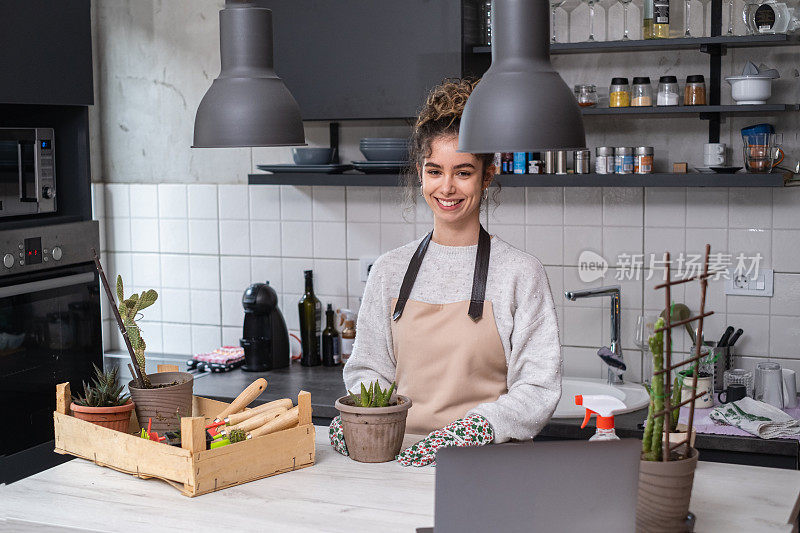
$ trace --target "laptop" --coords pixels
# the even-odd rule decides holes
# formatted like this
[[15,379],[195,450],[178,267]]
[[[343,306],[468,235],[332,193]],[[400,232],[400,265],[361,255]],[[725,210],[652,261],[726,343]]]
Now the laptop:
[[480,447],[444,448],[436,454],[435,505],[434,528],[418,528],[417,532],[453,533],[497,531],[510,532],[568,532],[599,531],[634,532],[641,442],[634,438],[615,441],[563,441],[510,443]]

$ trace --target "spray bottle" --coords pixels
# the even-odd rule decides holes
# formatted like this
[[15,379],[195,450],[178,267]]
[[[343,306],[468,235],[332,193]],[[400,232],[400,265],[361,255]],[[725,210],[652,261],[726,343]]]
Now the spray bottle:
[[580,428],[584,428],[593,414],[597,415],[596,427],[597,427],[596,433],[589,439],[590,441],[613,440],[620,440],[615,432],[614,423],[614,413],[626,409],[625,404],[620,400],[614,397],[606,395],[575,395],[575,405],[584,406],[586,411],[584,419]]

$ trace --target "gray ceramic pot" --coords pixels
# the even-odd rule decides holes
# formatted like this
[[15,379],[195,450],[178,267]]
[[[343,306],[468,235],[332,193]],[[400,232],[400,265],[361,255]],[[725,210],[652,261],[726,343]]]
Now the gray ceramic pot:
[[176,382],[176,384],[158,388],[148,389],[137,388],[134,381],[130,381],[128,386],[131,397],[135,405],[137,418],[142,429],[148,427],[148,419],[152,419],[151,430],[160,434],[166,431],[174,431],[180,429],[179,417],[192,416],[193,375],[185,372],[161,372],[148,375],[152,385],[156,385]]
[[396,396],[397,405],[386,407],[355,407],[350,396],[343,396],[334,403],[341,415],[344,436],[349,455],[353,460],[369,463],[385,462],[394,460],[401,448],[404,435],[408,410],[412,404],[411,399],[401,395]]

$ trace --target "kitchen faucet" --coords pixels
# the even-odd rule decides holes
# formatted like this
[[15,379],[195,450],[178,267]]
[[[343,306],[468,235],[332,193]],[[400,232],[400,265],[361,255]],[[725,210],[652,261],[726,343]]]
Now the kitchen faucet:
[[[621,320],[621,289],[619,285],[601,287],[594,289],[590,289],[574,291],[566,291],[565,295],[568,300],[574,301],[580,298],[610,296],[611,298],[611,339],[610,354],[602,349],[597,353],[608,365],[608,384],[612,385],[624,383],[622,376],[622,372],[625,368],[620,340]],[[620,365],[616,369],[614,365]]]

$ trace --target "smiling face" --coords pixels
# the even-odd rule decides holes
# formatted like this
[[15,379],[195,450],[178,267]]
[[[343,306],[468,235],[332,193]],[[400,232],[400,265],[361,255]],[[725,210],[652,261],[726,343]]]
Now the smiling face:
[[435,225],[443,224],[455,228],[478,222],[481,198],[484,189],[491,183],[495,170],[493,165],[487,166],[474,154],[457,152],[458,138],[454,136],[440,136],[431,141],[429,155],[423,159],[418,169],[421,177],[423,197],[434,214]]

